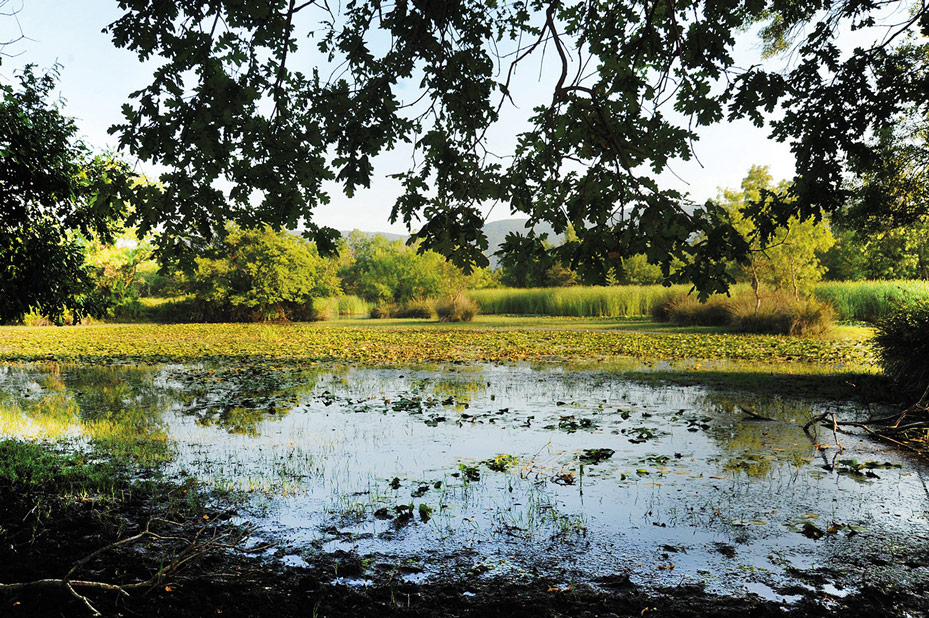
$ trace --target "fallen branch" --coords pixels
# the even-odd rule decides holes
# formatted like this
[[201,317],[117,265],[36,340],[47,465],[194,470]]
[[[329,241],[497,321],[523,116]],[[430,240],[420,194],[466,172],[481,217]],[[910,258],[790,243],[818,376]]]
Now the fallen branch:
[[751,418],[744,420],[772,421],[775,421],[776,419],[760,415],[742,406],[739,406],[740,410],[751,417]]
[[[62,578],[45,578],[28,582],[0,583],[0,592],[14,592],[29,589],[63,589],[84,604],[93,616],[102,615],[86,596],[80,593],[78,589],[110,591],[129,596],[128,590],[154,587],[164,582],[166,578],[176,575],[187,565],[212,552],[220,550],[233,550],[245,553],[254,553],[266,550],[267,546],[246,549],[241,544],[253,532],[253,527],[228,527],[221,529],[215,525],[228,513],[223,512],[205,521],[192,536],[159,534],[151,530],[154,521],[177,526],[184,525],[159,518],[150,518],[141,532],[106,545],[83,557],[74,563],[68,572]],[[166,542],[181,542],[185,545],[153,575],[147,579],[121,584],[100,581],[72,579],[79,570],[100,555],[144,539]],[[213,533],[205,538],[208,531]]]

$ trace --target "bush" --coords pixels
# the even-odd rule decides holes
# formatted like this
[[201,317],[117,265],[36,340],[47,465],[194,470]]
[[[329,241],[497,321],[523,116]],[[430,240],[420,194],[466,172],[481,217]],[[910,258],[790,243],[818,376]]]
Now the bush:
[[397,311],[396,305],[392,303],[380,303],[372,308],[370,312],[370,317],[374,319],[382,319],[394,317]]
[[918,398],[929,384],[929,305],[929,299],[923,299],[905,304],[879,323],[876,341],[879,361],[885,374],[892,380],[903,395],[907,397]]
[[784,294],[773,294],[763,297],[756,311],[756,299],[750,295],[742,295],[731,300],[728,304],[729,319],[731,328],[738,332],[811,336],[821,335],[829,331],[834,325],[835,313],[831,305],[811,297],[798,299]]
[[706,302],[700,302],[696,296],[690,295],[683,295],[672,299],[666,303],[664,311],[668,320],[676,324],[688,326],[721,326],[729,323],[728,298],[721,296],[710,297]]
[[424,299],[420,300],[414,300],[408,303],[396,312],[395,317],[406,318],[413,318],[432,319],[437,316],[436,307],[436,301],[429,299]]
[[479,307],[474,301],[466,297],[459,295],[447,301],[440,303],[436,306],[436,310],[439,320],[443,322],[452,322],[471,321],[479,312]]
[[335,297],[321,297],[317,298],[312,298],[307,304],[307,314],[299,317],[305,318],[311,321],[325,321],[330,320],[338,316],[339,300]]

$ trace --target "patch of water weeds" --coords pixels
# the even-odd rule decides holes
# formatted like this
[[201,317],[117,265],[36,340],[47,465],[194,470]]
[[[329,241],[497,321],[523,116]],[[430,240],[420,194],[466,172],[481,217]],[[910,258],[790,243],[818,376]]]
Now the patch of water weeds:
[[[829,432],[803,433],[802,425],[822,410],[822,403],[726,394],[697,387],[643,385],[604,373],[552,367],[447,365],[430,368],[375,369],[318,366],[305,371],[283,372],[175,366],[125,370],[137,376],[103,398],[94,395],[93,368],[59,367],[58,386],[48,386],[49,367],[8,368],[0,381],[10,413],[28,421],[83,400],[138,409],[140,435],[161,435],[169,455],[161,463],[165,474],[251,495],[238,515],[259,523],[261,531],[298,555],[307,550],[392,556],[399,561],[427,552],[433,557],[426,574],[466,549],[474,553],[476,563],[503,561],[517,569],[548,569],[583,581],[622,571],[638,584],[661,585],[684,581],[705,582],[711,591],[738,592],[749,582],[765,581],[775,589],[797,579],[790,569],[826,562],[839,550],[849,554],[878,538],[904,538],[911,526],[926,519],[926,498],[918,467],[870,442],[844,435],[841,456]],[[881,464],[880,478],[857,479],[839,473],[843,460]],[[71,410],[64,424],[83,436],[94,411]],[[801,519],[826,532],[815,539],[791,529]],[[565,419],[579,422],[574,432],[559,426]]]

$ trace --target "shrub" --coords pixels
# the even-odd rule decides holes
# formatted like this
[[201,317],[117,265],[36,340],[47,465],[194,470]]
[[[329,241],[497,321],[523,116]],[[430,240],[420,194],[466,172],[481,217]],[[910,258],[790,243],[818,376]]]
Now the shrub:
[[696,296],[690,295],[683,295],[667,301],[665,310],[670,321],[676,324],[688,326],[698,325],[703,326],[721,326],[729,323],[729,313],[727,303],[727,297],[719,296],[710,297],[706,302],[700,302]]
[[395,317],[406,318],[414,318],[431,319],[435,318],[437,314],[436,309],[436,301],[429,299],[422,299],[420,300],[413,300],[402,307],[396,312]]
[[359,316],[369,314],[371,307],[370,303],[354,295],[343,295],[336,298],[338,315],[341,317]]
[[307,310],[304,315],[298,317],[303,318],[313,321],[325,321],[330,320],[338,316],[338,298],[334,297],[320,297],[312,298],[307,304]]
[[921,299],[904,305],[879,323],[876,339],[879,360],[884,372],[895,384],[904,396],[916,398],[920,396],[929,384],[929,305],[929,299]]
[[811,297],[798,299],[784,294],[773,294],[763,297],[756,311],[756,299],[750,295],[741,295],[727,303],[731,328],[738,332],[813,336],[827,333],[834,325],[835,313],[830,304],[823,302]]
[[440,321],[445,322],[452,322],[471,321],[479,312],[479,307],[474,301],[466,297],[459,295],[447,301],[440,303],[436,306],[436,311]]
[[386,302],[374,306],[370,312],[370,317],[374,319],[381,319],[394,317],[397,311],[396,305],[392,303]]

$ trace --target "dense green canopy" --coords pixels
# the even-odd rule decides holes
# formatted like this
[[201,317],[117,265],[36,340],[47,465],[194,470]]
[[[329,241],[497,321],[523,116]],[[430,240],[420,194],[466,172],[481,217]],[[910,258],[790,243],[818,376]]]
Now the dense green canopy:
[[0,323],[19,320],[29,310],[36,310],[59,323],[68,311],[76,320],[101,310],[100,299],[93,294],[95,283],[85,264],[81,241],[94,239],[110,243],[128,211],[128,202],[142,203],[144,190],[137,186],[127,166],[108,156],[94,156],[76,137],[77,129],[72,119],[63,115],[49,95],[56,81],[55,71],[39,76],[29,66],[19,75],[19,86],[0,85]]

